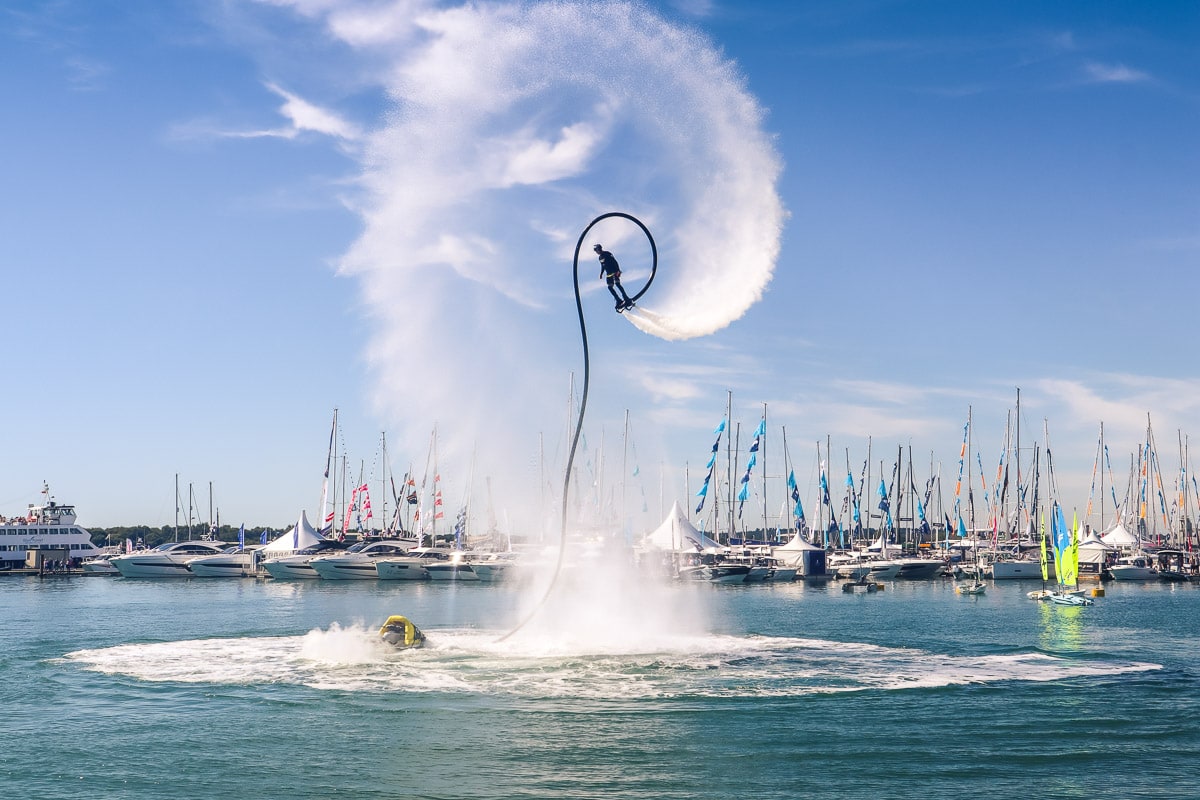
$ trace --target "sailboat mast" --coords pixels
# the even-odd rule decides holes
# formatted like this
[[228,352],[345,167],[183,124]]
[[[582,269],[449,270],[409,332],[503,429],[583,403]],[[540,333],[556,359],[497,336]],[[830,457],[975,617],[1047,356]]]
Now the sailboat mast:
[[767,436],[765,432],[766,428],[767,412],[767,405],[764,401],[762,418],[764,434],[761,439],[759,452],[762,463],[762,510],[763,524],[762,537],[764,542],[767,542],[768,519],[767,488],[767,469],[766,448]]
[[972,472],[972,466],[971,461],[973,441],[972,437],[973,433],[973,407],[969,404],[968,409],[967,452],[966,456],[967,464],[968,515],[970,520],[971,534],[972,538],[976,536],[975,527],[976,529],[975,512],[973,495]]
[[390,533],[390,527],[387,514],[388,480],[388,466],[386,446],[386,432],[381,432],[381,457],[382,461],[381,476],[382,519],[384,534]]
[[1016,530],[1015,537],[1010,530],[1010,538],[1020,539],[1021,533],[1020,529],[1021,523],[1023,485],[1022,480],[1020,446],[1020,388],[1016,387],[1016,409],[1014,458],[1016,465],[1016,473],[1015,512],[1014,519]]
[[335,462],[335,437],[337,426],[338,408],[334,409],[327,453],[327,459],[324,472],[320,502],[317,510],[318,528],[323,530],[327,517],[326,505],[328,501],[331,465]]
[[[728,544],[734,528],[733,493],[733,439],[731,430],[726,433],[727,451],[727,490],[729,494],[727,499],[728,507],[728,528],[723,544]],[[727,420],[729,420],[729,428],[733,428],[732,413],[732,391],[727,389]],[[720,535],[718,531],[718,542],[721,543]]]
[[1101,521],[1099,530],[1103,533],[1106,529],[1105,524],[1105,467],[1107,463],[1107,457],[1104,441],[1104,424],[1102,420],[1100,423],[1100,453],[1099,457],[1103,460],[1100,467],[1100,480],[1101,484],[1100,501],[1100,517]]

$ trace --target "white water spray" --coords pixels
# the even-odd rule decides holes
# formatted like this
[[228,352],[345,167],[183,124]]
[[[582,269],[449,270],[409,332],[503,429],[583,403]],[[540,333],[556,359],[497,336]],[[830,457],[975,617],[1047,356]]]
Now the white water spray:
[[[534,505],[522,485],[530,476],[510,469],[515,458],[528,463],[540,433],[565,429],[560,389],[577,362],[572,342],[571,252],[579,230],[598,213],[618,208],[635,213],[654,230],[662,254],[660,276],[633,323],[664,340],[711,334],[743,315],[760,297],[772,275],[785,213],[775,188],[782,164],[763,128],[764,113],[736,69],[705,36],[635,3],[329,3],[271,0],[322,22],[330,34],[375,65],[393,111],[363,140],[360,211],[365,229],[340,262],[341,271],[361,281],[363,301],[375,321],[368,357],[378,381],[377,401],[402,443],[417,453],[433,421],[438,420],[445,463],[464,462],[476,451],[481,472],[496,478],[496,495]],[[595,238],[619,256],[627,281],[637,285],[649,265],[637,230],[615,223],[597,228]],[[594,263],[581,266],[591,314],[612,309]],[[603,380],[632,382],[613,390],[634,405],[646,391],[626,376],[612,374]]]

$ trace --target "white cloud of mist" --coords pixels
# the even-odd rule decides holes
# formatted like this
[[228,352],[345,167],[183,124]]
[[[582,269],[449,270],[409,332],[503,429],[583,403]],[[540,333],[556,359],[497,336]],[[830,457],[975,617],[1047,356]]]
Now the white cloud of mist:
[[[709,335],[740,317],[760,298],[772,275],[785,213],[775,188],[782,162],[762,126],[764,114],[735,69],[703,35],[671,23],[640,5],[619,2],[438,5],[411,2],[369,3],[271,0],[324,23],[329,34],[386,67],[380,76],[393,108],[382,124],[363,136],[362,195],[355,201],[365,228],[341,261],[341,271],[358,279],[374,327],[367,357],[377,378],[378,403],[387,418],[404,427],[403,441],[423,444],[436,420],[443,453],[464,467],[470,455],[488,475],[509,471],[537,446],[538,431],[553,437],[567,425],[563,399],[568,372],[579,368],[569,266],[579,230],[600,213],[619,209],[642,219],[655,235],[660,255],[659,275],[634,316],[638,328],[669,340]],[[632,294],[649,274],[649,246],[628,221],[605,220],[591,237],[617,254]],[[580,279],[592,325],[610,306],[590,246],[581,252]],[[292,123],[339,136],[349,135],[285,95]],[[623,326],[613,337],[634,335]]]

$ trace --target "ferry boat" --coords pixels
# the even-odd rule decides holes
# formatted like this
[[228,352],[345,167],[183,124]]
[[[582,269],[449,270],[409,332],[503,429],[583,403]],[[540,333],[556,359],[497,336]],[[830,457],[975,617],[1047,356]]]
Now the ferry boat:
[[50,496],[47,484],[41,492],[47,498],[42,505],[30,504],[24,516],[11,519],[0,517],[0,569],[16,569],[25,566],[27,552],[38,550],[67,550],[71,559],[84,559],[100,556],[103,552],[92,543],[89,531],[77,524],[74,506],[57,504]]

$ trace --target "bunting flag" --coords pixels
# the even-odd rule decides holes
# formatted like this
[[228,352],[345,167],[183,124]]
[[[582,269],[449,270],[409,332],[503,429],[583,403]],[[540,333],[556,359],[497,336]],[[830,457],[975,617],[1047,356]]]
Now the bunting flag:
[[442,492],[439,490],[435,492],[434,507],[435,511],[434,516],[435,520],[444,518],[444,513],[441,509],[443,505],[442,496]]
[[720,423],[714,430],[716,438],[712,446],[710,458],[706,466],[707,473],[704,479],[703,485],[697,495],[701,499],[695,509],[694,513],[699,514],[704,506],[709,485],[714,473],[715,467],[715,463],[721,440],[721,435],[724,431],[726,427],[726,420],[722,419]]
[[820,487],[822,495],[821,502],[825,505],[829,507],[832,513],[832,506],[828,483],[826,478],[824,461],[823,463],[822,461],[820,469]]
[[457,513],[454,530],[456,549],[462,549],[462,539],[466,531],[466,516],[467,512],[465,506]]
[[967,530],[961,514],[958,517],[958,527],[957,531],[960,538],[966,538],[967,534]]
[[791,498],[795,504],[793,512],[796,522],[797,529],[801,531],[806,527],[806,522],[805,517],[793,471],[789,471],[787,483]]
[[856,525],[861,522],[861,517],[858,500],[852,475],[848,470],[847,476],[845,482],[847,489],[847,494],[846,503],[849,508],[852,520]]
[[741,486],[737,498],[739,503],[738,516],[741,517],[743,505],[748,497],[748,490],[751,471],[757,462],[757,454],[762,440],[765,435],[765,418],[760,421],[755,431],[753,442],[748,450],[750,454],[744,475],[741,480]]

